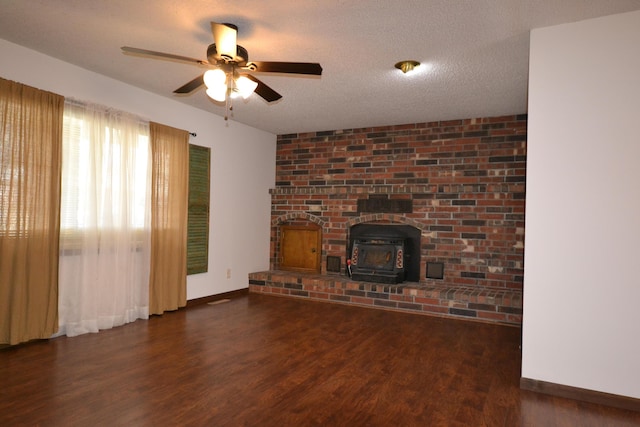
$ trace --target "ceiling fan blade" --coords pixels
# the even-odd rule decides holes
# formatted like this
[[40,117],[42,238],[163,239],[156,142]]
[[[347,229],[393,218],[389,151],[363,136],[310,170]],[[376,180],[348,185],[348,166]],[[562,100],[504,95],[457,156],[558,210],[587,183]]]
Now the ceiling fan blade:
[[317,63],[289,62],[279,62],[257,61],[253,61],[248,63],[246,67],[256,72],[264,72],[287,73],[299,74],[316,75],[322,75],[322,67]]
[[197,89],[204,84],[204,77],[203,79],[204,74],[201,74],[201,75],[195,78],[189,82],[174,91],[174,93],[181,94],[186,94],[191,92]]
[[209,65],[211,64],[207,61],[178,55],[160,52],[148,50],[132,47],[126,46],[122,46],[121,50],[126,53],[130,53],[143,55],[160,58],[167,59],[171,59],[184,62],[193,63],[201,65]]
[[236,57],[237,53],[237,27],[232,24],[211,22],[211,26],[214,42],[216,46],[217,53],[232,59]]
[[258,85],[255,90],[256,95],[257,94],[268,102],[273,102],[278,100],[282,98],[282,96],[271,88],[255,77],[251,75],[246,74],[244,76],[253,81],[257,83]]

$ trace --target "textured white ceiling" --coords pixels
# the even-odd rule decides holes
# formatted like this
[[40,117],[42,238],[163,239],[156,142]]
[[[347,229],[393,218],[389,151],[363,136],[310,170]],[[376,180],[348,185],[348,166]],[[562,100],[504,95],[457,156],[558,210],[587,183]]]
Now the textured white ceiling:
[[[321,77],[255,74],[284,97],[280,101],[268,104],[256,95],[234,103],[234,120],[277,134],[317,131],[523,113],[527,111],[527,84],[529,33],[531,29],[640,9],[639,0],[280,0],[276,2],[256,0],[0,0],[0,38],[221,116],[225,108],[210,100],[201,89],[187,96],[175,96],[172,91],[204,71],[199,66],[121,54],[120,47],[126,45],[202,59],[206,59],[206,48],[212,41],[209,22],[229,22],[238,25],[238,43],[247,49],[251,60],[306,62],[319,62],[324,69]],[[403,75],[393,64],[404,59],[415,59],[423,64],[415,75]]]

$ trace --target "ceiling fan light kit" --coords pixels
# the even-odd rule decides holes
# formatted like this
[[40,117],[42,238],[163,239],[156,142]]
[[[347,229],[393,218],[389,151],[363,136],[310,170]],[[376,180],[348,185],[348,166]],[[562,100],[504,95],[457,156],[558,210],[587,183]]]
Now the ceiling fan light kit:
[[221,68],[206,71],[203,76],[204,83],[207,88],[206,93],[209,97],[219,102],[224,102],[227,96],[234,98],[240,97],[246,99],[254,92],[258,85],[258,83],[249,79],[245,76],[233,76],[233,71],[225,73]]
[[282,96],[250,73],[254,72],[263,73],[281,73],[311,75],[322,75],[322,68],[319,63],[248,61],[248,53],[245,48],[237,44],[237,28],[234,24],[210,22],[214,43],[208,46],[207,53],[207,60],[202,60],[166,53],[125,46],[121,48],[123,52],[179,61],[209,67],[207,71],[174,91],[177,94],[189,94],[205,84],[207,96],[219,102],[225,102],[226,106],[225,121],[229,113],[232,108],[230,100],[239,97],[246,99],[254,92],[268,102],[278,101]]
[[404,74],[408,73],[414,70],[417,67],[421,64],[417,61],[413,60],[404,60],[406,61],[401,61],[395,64],[395,68],[397,68],[401,70]]

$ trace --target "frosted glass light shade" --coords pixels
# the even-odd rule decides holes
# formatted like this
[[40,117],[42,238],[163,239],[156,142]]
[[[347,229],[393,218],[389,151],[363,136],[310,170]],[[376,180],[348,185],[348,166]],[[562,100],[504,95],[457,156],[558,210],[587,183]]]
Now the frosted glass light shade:
[[211,88],[222,85],[226,85],[226,75],[222,69],[216,68],[218,69],[208,70],[204,73],[203,79],[205,84],[207,88]]
[[211,98],[219,102],[224,102],[226,98],[227,88],[225,84],[210,87],[206,90],[206,94]]
[[242,97],[245,99],[251,95],[254,92],[258,85],[258,83],[251,80],[245,76],[240,76],[235,82],[235,86]]

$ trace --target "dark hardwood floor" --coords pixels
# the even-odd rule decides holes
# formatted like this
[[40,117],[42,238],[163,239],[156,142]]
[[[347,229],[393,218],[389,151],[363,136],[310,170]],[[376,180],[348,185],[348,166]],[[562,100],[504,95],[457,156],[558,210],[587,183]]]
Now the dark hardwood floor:
[[11,426],[441,426],[640,426],[640,413],[533,393],[519,389],[520,367],[520,330],[516,328],[251,294],[221,304],[197,306],[94,334],[35,342],[0,350],[0,426]]

